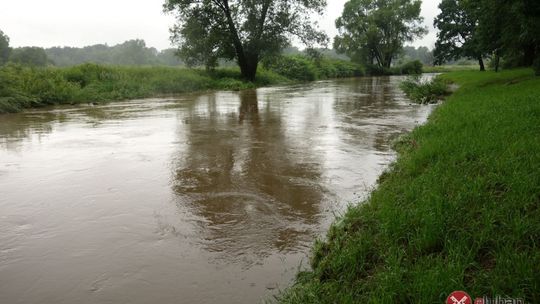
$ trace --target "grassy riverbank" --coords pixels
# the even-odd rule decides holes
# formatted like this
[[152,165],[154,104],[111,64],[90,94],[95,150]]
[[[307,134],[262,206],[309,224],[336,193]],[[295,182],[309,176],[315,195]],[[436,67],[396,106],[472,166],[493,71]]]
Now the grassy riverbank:
[[240,90],[255,87],[331,78],[351,77],[364,75],[363,68],[356,64],[344,61],[324,58],[317,61],[297,56],[298,57],[285,57],[267,68],[261,67],[254,82],[242,81],[238,68],[223,68],[209,72],[205,70],[168,67],[145,67],[109,66],[90,64],[62,68],[54,67],[30,67],[13,64],[0,67],[0,113],[17,112],[27,108],[58,104],[73,104],[89,102],[99,102],[147,97],[159,95],[210,90]]
[[365,203],[350,208],[331,228],[326,239],[315,243],[311,260],[312,271],[300,272],[295,284],[281,295],[281,303],[443,303],[450,292],[464,289],[474,297],[499,295],[524,298],[529,303],[540,303],[540,77],[535,77],[531,70],[515,70],[498,73],[469,71],[449,73],[443,77],[459,84],[460,89],[435,111],[427,124],[416,129],[396,145],[399,152],[399,159],[380,179],[380,184]]
[[277,85],[326,79],[362,76],[366,73],[376,75],[394,75],[417,74],[422,72],[422,63],[414,61],[388,69],[367,68],[352,62],[324,57],[316,58],[300,55],[271,57],[260,64],[255,82],[247,82],[242,79],[238,68],[220,68],[213,71],[171,67],[145,67],[113,66],[90,64],[68,67],[31,67],[10,63],[0,68],[0,113],[17,112],[28,108],[59,104],[70,104],[111,101],[207,90],[239,90],[263,86]]
[[25,108],[36,107],[55,104],[74,104],[88,102],[99,102],[149,97],[164,94],[169,94],[216,89],[231,90],[237,90],[260,86],[288,82],[288,79],[273,72],[262,70],[254,83],[240,81],[240,72],[234,69],[221,69],[211,73],[203,70],[168,67],[145,67],[107,66],[92,64],[85,64],[79,66],[60,68],[54,67],[40,68],[28,67],[17,65],[8,65],[0,68],[0,113],[11,112],[17,112]]

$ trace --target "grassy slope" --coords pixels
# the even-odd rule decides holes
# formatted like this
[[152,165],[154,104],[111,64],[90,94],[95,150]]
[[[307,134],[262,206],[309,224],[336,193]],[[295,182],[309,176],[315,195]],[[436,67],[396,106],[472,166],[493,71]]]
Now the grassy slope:
[[380,178],[380,184],[366,203],[352,208],[331,227],[326,240],[316,242],[312,258],[312,271],[300,273],[294,286],[285,291],[279,300],[284,303],[443,303],[450,292],[456,290],[467,290],[473,297],[485,295],[503,295],[526,298],[531,304],[540,302],[540,77],[534,77],[531,70],[518,70],[499,73],[466,71],[450,73],[444,76],[461,85],[460,89],[435,111],[426,125],[418,128],[397,145],[400,156],[392,168]]

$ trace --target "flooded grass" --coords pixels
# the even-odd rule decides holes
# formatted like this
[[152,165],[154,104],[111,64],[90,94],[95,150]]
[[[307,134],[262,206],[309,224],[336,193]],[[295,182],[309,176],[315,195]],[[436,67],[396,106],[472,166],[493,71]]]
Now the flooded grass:
[[450,93],[448,86],[449,82],[439,77],[435,77],[434,79],[424,81],[420,76],[411,76],[400,84],[400,87],[404,92],[408,98],[417,103],[421,104],[425,104],[436,103]]
[[333,224],[326,239],[315,242],[311,260],[311,270],[299,273],[295,284],[280,296],[281,303],[442,303],[453,290],[465,290],[474,297],[489,296],[506,296],[522,298],[528,303],[540,303],[540,251],[538,247],[540,236],[540,136],[540,78],[533,76],[532,70],[513,70],[500,73],[467,71],[449,73],[443,77],[460,84],[460,89],[435,111],[426,125],[415,129],[399,147],[400,156],[389,172],[381,177],[379,186],[365,203],[350,208],[345,215]]

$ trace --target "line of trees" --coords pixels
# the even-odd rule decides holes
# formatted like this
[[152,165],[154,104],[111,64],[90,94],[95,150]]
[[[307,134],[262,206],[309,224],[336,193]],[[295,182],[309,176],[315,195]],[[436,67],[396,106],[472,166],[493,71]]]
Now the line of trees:
[[534,64],[537,72],[540,73],[540,0],[442,0],[439,6],[441,13],[436,17],[434,24],[439,30],[434,54],[436,63],[440,64],[449,60],[465,57],[478,60],[481,71],[485,70],[484,58],[491,58],[495,71],[499,69],[500,59],[503,58],[507,66],[530,66]]
[[115,65],[180,66],[185,64],[178,58],[176,49],[172,48],[159,51],[152,47],[147,47],[145,41],[140,39],[128,40],[123,43],[112,46],[102,44],[98,44],[79,48],[75,47],[54,47],[45,49],[40,47],[27,47],[11,48],[9,44],[9,37],[0,30],[0,66],[8,62],[12,62],[26,65],[37,66],[45,66],[49,65],[64,66],[71,66],[86,63],[91,63]]
[[[291,39],[295,37],[305,44],[309,55],[317,58],[316,46],[326,46],[328,38],[309,20],[313,14],[321,14],[326,5],[325,0],[258,0],[213,0],[209,1],[187,0],[166,0],[164,7],[166,11],[177,15],[177,23],[171,30],[173,43],[178,45],[181,58],[190,66],[203,65],[210,69],[218,65],[220,58],[236,61],[245,79],[253,80],[256,74],[258,63],[279,54],[290,45]],[[335,23],[341,33],[334,39],[334,48],[338,53],[347,55],[354,62],[378,67],[380,71],[388,71],[394,61],[402,53],[404,44],[424,35],[427,31],[421,24],[423,20],[420,16],[421,0],[352,0],[346,3],[344,13]],[[427,54],[423,61],[431,61]]]
[[56,47],[45,49],[46,54],[57,66],[67,66],[76,65],[89,62],[101,64],[124,65],[153,65],[178,66],[183,64],[176,55],[176,49],[166,49],[159,51],[155,48],[146,46],[145,41],[140,39],[133,39],[113,46],[109,46],[104,44],[98,44],[80,48],[70,47]]

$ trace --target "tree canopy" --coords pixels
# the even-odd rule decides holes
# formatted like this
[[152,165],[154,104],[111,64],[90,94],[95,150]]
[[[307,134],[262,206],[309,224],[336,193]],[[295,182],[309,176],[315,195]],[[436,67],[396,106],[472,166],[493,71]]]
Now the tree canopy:
[[144,40],[138,39],[132,39],[116,45],[110,46],[103,44],[98,44],[79,48],[75,47],[55,47],[44,49],[48,56],[57,66],[69,66],[92,62],[90,63],[121,65],[157,65],[178,66],[183,64],[175,54],[176,49],[167,49],[160,51],[152,47],[147,46]]
[[335,21],[340,34],[334,39],[334,46],[338,51],[345,53],[355,61],[370,65],[375,61],[379,67],[387,68],[391,66],[392,61],[402,49],[404,43],[412,41],[416,38],[423,36],[427,31],[424,27],[420,25],[423,19],[420,15],[421,0],[352,0],[346,3],[342,16]]
[[22,47],[18,48],[12,49],[9,59],[9,61],[22,64],[34,66],[45,66],[51,63],[46,54],[43,48],[39,47]]
[[9,37],[3,33],[4,32],[0,30],[0,65],[2,65],[8,61],[10,53],[9,41]]
[[310,19],[313,13],[321,14],[326,5],[326,0],[206,0],[202,1],[192,0],[166,0],[164,7],[165,11],[174,13],[177,17],[177,24],[171,28],[171,40],[179,46],[179,55],[189,65],[205,64],[208,69],[217,66],[219,58],[237,61],[243,77],[249,80],[254,80],[258,64],[264,57],[274,55],[290,44],[291,38],[295,37],[308,46],[325,43],[327,39],[326,35],[319,31]]
[[503,58],[508,66],[531,66],[536,59],[540,67],[540,2],[536,0],[443,0],[439,6],[441,12],[436,18],[434,24],[439,30],[435,51],[436,63],[441,64],[448,60],[463,57],[476,58],[483,70],[483,57],[491,56],[494,60],[496,69],[498,68],[499,58]]
[[465,57],[478,60],[481,70],[485,70],[483,60],[485,49],[477,36],[477,26],[480,13],[478,3],[465,0],[443,0],[439,5],[441,12],[434,20],[434,26],[439,29],[434,52],[435,60],[435,64],[442,64],[447,61]]

